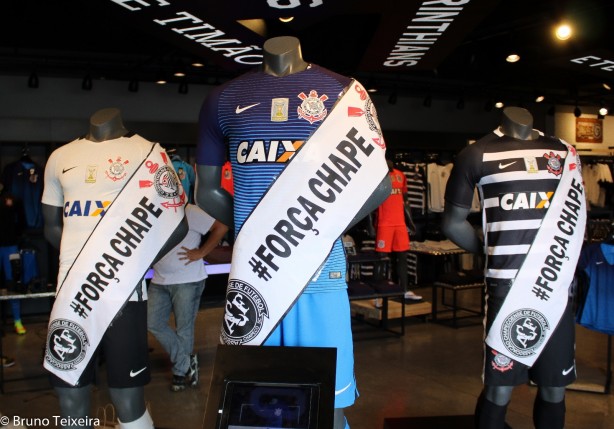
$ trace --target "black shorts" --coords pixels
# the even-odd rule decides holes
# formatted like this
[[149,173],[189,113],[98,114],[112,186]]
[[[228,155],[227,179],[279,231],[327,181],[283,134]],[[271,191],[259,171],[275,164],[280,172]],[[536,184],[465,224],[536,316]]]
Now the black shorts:
[[[564,387],[574,382],[576,378],[575,357],[575,320],[572,304],[570,300],[558,324],[545,347],[533,366],[529,367],[506,356],[499,354],[487,345],[484,345],[484,366],[483,379],[485,385],[500,386],[514,386],[526,383],[530,380],[539,386],[552,387]],[[489,292],[488,299],[486,333],[490,327],[503,303],[504,297],[500,290],[493,293],[493,288],[488,288]],[[497,288],[505,288],[505,286],[497,286]]]
[[[92,358],[79,379],[78,386],[85,386],[94,382],[96,369],[99,361],[97,357],[102,354],[106,363],[108,387],[117,388],[140,387],[149,383],[151,377],[148,350],[147,317],[147,301],[128,301],[109,326]],[[62,387],[73,387],[52,373],[51,378],[51,386]]]

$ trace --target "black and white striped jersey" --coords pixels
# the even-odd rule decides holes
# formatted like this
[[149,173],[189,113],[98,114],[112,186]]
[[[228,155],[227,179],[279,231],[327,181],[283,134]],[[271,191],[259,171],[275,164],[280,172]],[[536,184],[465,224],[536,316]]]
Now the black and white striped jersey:
[[485,277],[496,279],[513,279],[522,265],[549,206],[562,174],[567,148],[561,140],[541,134],[535,140],[520,140],[502,134],[498,129],[461,151],[456,160],[446,190],[445,198],[447,203],[470,209],[475,187],[477,186],[482,204],[482,218],[485,237],[485,249],[487,256]]

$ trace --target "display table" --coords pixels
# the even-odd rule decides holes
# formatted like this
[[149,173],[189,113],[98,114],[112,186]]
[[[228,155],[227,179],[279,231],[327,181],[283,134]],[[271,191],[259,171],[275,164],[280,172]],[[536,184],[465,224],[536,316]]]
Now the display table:
[[[457,256],[469,253],[449,240],[437,241],[428,241],[422,242],[412,242],[409,252],[414,255],[425,255],[440,258],[442,267],[438,279],[431,283],[432,293],[432,304],[431,311],[432,321],[449,324],[456,328],[473,324],[481,324],[484,313],[485,299],[485,291],[482,274],[476,275],[467,275],[460,270]],[[461,305],[458,300],[458,295],[474,289],[480,293],[480,303],[478,308],[471,308]],[[451,312],[453,317],[446,319],[438,318],[441,312]],[[460,324],[461,319],[476,318],[480,318],[473,323]],[[452,294],[452,302],[446,301],[446,290]],[[460,316],[461,312],[468,314]]]
[[[4,321],[3,306],[3,301],[16,300],[21,300],[36,299],[47,298],[51,300],[55,297],[56,291],[48,291],[50,292],[33,293],[0,295],[0,320]],[[0,364],[0,393],[4,393],[4,383],[10,381],[19,381],[25,378],[17,379],[4,379],[4,368]],[[0,325],[0,355],[4,355],[3,348],[3,338],[4,334],[2,325]]]

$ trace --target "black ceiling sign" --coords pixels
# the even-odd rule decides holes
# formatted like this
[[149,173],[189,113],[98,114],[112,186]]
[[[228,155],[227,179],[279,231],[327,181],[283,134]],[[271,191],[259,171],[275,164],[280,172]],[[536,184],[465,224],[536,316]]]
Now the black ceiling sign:
[[[132,23],[175,45],[201,56],[229,70],[247,68],[262,63],[261,47],[267,37],[266,30],[260,33],[240,23],[241,20],[275,20],[281,17],[293,16],[295,20],[287,30],[306,39],[312,39],[313,55],[316,60],[327,51],[334,51],[335,55],[355,56],[345,60],[349,64],[358,64],[365,70],[397,72],[399,68],[425,69],[434,68],[493,7],[498,2],[491,0],[383,0],[376,2],[361,0],[225,0],[222,8],[217,2],[197,2],[186,0],[103,0],[123,14]],[[367,50],[358,53],[351,50],[352,33],[364,43],[366,37]],[[357,26],[352,28],[352,16]],[[337,18],[340,25],[335,26]]]

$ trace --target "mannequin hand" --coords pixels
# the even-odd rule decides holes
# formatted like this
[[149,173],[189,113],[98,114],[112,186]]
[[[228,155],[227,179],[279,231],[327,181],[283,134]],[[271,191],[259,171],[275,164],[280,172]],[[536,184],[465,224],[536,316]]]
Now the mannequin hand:
[[187,265],[195,261],[202,260],[204,256],[205,255],[202,255],[199,249],[189,249],[183,246],[181,248],[182,250],[178,252],[179,258],[179,260],[186,260],[185,265]]

